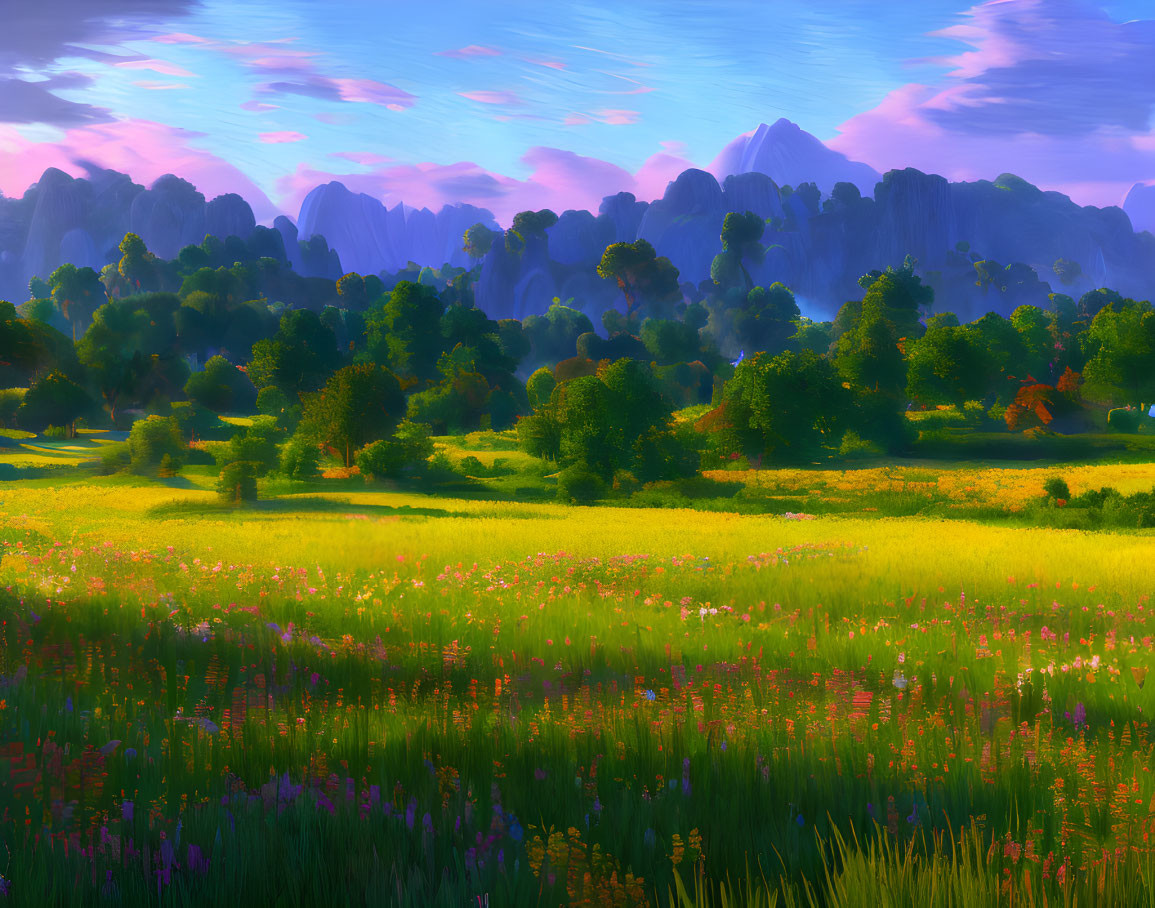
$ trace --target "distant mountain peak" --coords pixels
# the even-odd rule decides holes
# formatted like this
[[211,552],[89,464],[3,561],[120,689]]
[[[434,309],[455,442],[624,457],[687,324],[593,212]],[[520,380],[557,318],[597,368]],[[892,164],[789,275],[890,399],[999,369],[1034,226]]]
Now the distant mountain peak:
[[731,175],[750,172],[765,173],[780,185],[787,184],[795,186],[803,182],[813,182],[828,195],[837,181],[854,183],[864,195],[871,195],[881,175],[868,165],[849,160],[846,156],[829,148],[818,139],[788,119],[780,118],[770,125],[763,123],[750,132],[740,136],[728,144],[708,168],[720,181]]

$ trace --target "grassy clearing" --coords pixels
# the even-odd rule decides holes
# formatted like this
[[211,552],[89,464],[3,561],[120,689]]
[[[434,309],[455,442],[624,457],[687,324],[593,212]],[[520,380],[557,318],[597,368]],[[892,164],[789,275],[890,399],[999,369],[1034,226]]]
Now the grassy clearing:
[[[3,872],[14,904],[223,904],[476,904],[663,904],[980,905],[1024,901],[1131,905],[1151,895],[1150,806],[1155,800],[1149,725],[1155,537],[992,526],[927,518],[781,517],[454,498],[319,483],[239,511],[216,506],[209,469],[162,484],[121,477],[16,482],[1,488],[0,841],[14,858]],[[905,482],[931,481],[910,467]]]

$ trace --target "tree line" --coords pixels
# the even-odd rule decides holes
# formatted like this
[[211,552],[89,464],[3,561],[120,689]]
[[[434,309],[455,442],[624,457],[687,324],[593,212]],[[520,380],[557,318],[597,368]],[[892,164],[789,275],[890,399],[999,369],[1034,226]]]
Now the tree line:
[[[911,442],[908,409],[952,405],[977,412],[1012,431],[1081,430],[1099,426],[1096,414],[1113,406],[1110,428],[1134,431],[1155,395],[1155,313],[1150,305],[1101,288],[1077,299],[1052,293],[1049,308],[1021,305],[1007,317],[992,312],[968,324],[934,308],[934,295],[911,260],[861,277],[862,298],[846,302],[830,322],[805,319],[790,288],[754,286],[747,265],[765,255],[762,220],[750,212],[726,215],[709,283],[691,295],[674,265],[644,240],[608,245],[596,272],[620,290],[620,306],[601,313],[601,333],[574,300],[555,300],[544,314],[494,321],[473,304],[479,269],[417,267],[382,275],[347,274],[335,282],[295,275],[271,231],[257,231],[249,241],[211,237],[168,261],[153,256],[135,234],[125,235],[119,260],[100,272],[67,264],[32,282],[27,303],[0,302],[0,420],[6,428],[74,432],[78,421],[117,428],[149,415],[169,421],[136,445],[176,464],[187,442],[219,430],[218,413],[265,415],[266,432],[241,433],[236,445],[263,449],[263,459],[232,461],[270,465],[270,443],[307,474],[314,452],[328,451],[348,468],[363,460],[366,473],[396,476],[428,455],[430,435],[516,427],[524,450],[556,462],[574,489],[667,478],[739,456],[758,462],[806,461],[825,451],[866,446],[893,453]],[[498,240],[514,252],[557,220],[550,211],[521,213],[503,236],[479,224],[465,232],[463,247],[476,259]],[[708,404],[698,421],[674,420],[675,410]],[[989,262],[975,262],[976,282],[990,281]]]

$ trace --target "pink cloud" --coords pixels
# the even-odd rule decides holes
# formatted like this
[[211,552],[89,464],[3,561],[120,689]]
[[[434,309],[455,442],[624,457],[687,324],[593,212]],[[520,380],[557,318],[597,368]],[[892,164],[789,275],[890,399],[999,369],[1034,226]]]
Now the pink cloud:
[[124,69],[147,69],[165,75],[181,77],[194,77],[195,74],[175,64],[166,61],[155,59],[144,59],[117,63],[113,66]]
[[77,161],[87,161],[128,174],[138,183],[149,185],[164,174],[174,173],[191,182],[208,198],[230,192],[238,193],[249,202],[258,221],[270,221],[279,211],[260,188],[235,166],[190,143],[203,135],[144,120],[124,120],[71,129],[57,142],[34,142],[26,139],[13,127],[0,124],[0,158],[6,162],[0,170],[0,191],[10,197],[20,197],[30,184],[38,180],[46,168],[55,167],[74,176],[83,176],[87,172]]
[[391,110],[400,110],[412,106],[416,99],[413,95],[389,84],[367,79],[336,78],[331,80],[343,101],[370,103],[384,106]]
[[913,167],[954,180],[992,180],[1004,172],[1013,172],[1044,189],[1062,192],[1081,204],[1104,206],[1120,204],[1133,183],[1148,179],[1155,170],[1155,133],[1133,135],[1117,127],[1101,127],[1079,136],[1021,133],[1010,140],[1003,134],[974,134],[948,129],[930,117],[930,103],[940,94],[936,89],[913,83],[892,91],[876,108],[856,116],[839,127],[840,134],[826,145],[882,172],[890,169]]
[[204,44],[209,43],[208,39],[191,34],[178,32],[157,36],[150,39],[153,42],[165,44]]
[[534,65],[559,70],[565,70],[568,64],[558,61],[533,59],[525,58],[525,62]]
[[987,0],[964,12],[964,21],[934,34],[966,44],[969,49],[931,61],[951,68],[936,85],[907,84],[893,91],[876,107],[845,122],[829,146],[880,170],[910,166],[955,180],[989,179],[1010,171],[1043,188],[1064,192],[1082,204],[1118,205],[1132,184],[1155,174],[1155,134],[1151,128],[1155,102],[1155,30],[1149,20],[1115,21],[1097,4],[1067,0]]
[[240,105],[241,109],[256,112],[262,112],[280,109],[278,106],[252,100],[248,100]]
[[436,52],[434,55],[454,58],[459,59],[468,59],[482,57],[490,57],[502,55],[502,51],[489,47],[474,45],[469,45],[462,48]]
[[273,132],[260,133],[259,138],[262,143],[271,144],[277,144],[298,142],[309,138],[306,135],[295,131],[277,131]]
[[251,68],[264,71],[287,72],[312,72],[314,68],[311,58],[316,54],[302,51],[278,51],[274,53],[246,59],[246,64]]
[[461,96],[479,103],[499,105],[518,105],[522,103],[521,99],[515,93],[507,91],[492,91],[478,90],[466,92],[457,92]]
[[184,83],[167,83],[156,81],[146,81],[134,81],[132,85],[149,90],[166,90],[187,89],[191,87]]
[[508,224],[518,211],[547,207],[559,213],[571,208],[597,211],[604,196],[628,190],[646,201],[662,196],[669,182],[694,164],[673,154],[659,153],[648,159],[635,175],[609,162],[556,148],[533,147],[521,159],[531,174],[523,180],[488,171],[468,161],[445,165],[432,163],[375,165],[372,154],[340,153],[334,156],[375,167],[368,173],[337,174],[299,165],[296,172],[277,181],[281,204],[288,210],[297,211],[305,196],[316,186],[336,179],[353,191],[366,194],[391,207],[399,202],[436,211],[443,205],[462,202],[489,209],[501,223]]
[[639,111],[615,109],[603,109],[594,114],[600,121],[609,125],[630,125],[637,122],[640,116]]
[[[644,201],[651,201],[664,195],[667,185],[676,179],[685,170],[696,167],[694,163],[678,154],[658,153],[647,159],[635,175],[635,184],[632,190],[637,198]],[[682,143],[661,143],[665,145]]]

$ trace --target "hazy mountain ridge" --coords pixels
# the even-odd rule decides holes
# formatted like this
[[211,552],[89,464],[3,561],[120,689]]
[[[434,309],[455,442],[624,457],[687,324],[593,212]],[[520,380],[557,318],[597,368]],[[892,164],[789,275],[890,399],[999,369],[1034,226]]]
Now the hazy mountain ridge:
[[[789,121],[781,120],[733,140],[706,170],[687,169],[654,202],[639,201],[627,192],[604,198],[597,214],[584,210],[559,212],[559,221],[516,253],[497,241],[482,261],[476,302],[494,317],[523,316],[544,310],[556,295],[595,313],[617,303],[616,286],[597,277],[595,268],[607,244],[644,238],[679,268],[682,284],[696,285],[709,278],[725,214],[751,210],[767,221],[765,260],[748,264],[757,283],[782,282],[793,288],[812,314],[830,316],[844,300],[859,296],[858,277],[871,269],[897,265],[910,253],[938,292],[936,306],[968,318],[991,309],[1005,312],[1024,301],[1044,305],[1051,291],[1072,292],[1106,284],[1134,297],[1155,297],[1155,237],[1134,230],[1155,223],[1155,187],[1136,184],[1123,209],[1082,207],[1057,192],[1044,192],[1009,174],[990,182],[955,183],[910,169],[882,175],[831,150]],[[233,193],[208,200],[179,176],[163,176],[146,190],[124,174],[89,166],[87,178],[75,178],[51,167],[21,199],[0,199],[0,298],[24,300],[31,276],[45,277],[63,261],[98,269],[118,258],[116,247],[126,231],[136,232],[159,257],[170,258],[208,233],[247,239],[256,225],[251,207]],[[476,222],[501,229],[489,210],[465,204],[447,205],[437,212],[398,204],[392,207],[334,181],[316,187],[305,197],[295,226],[286,216],[275,219],[288,260],[301,275],[334,278],[344,272],[397,272],[408,264],[469,266],[473,262],[461,248],[463,231]],[[980,286],[976,282],[975,259],[1031,266]],[[1080,274],[1061,283],[1052,266],[1058,258],[1078,263]],[[302,243],[319,234],[328,243]]]

